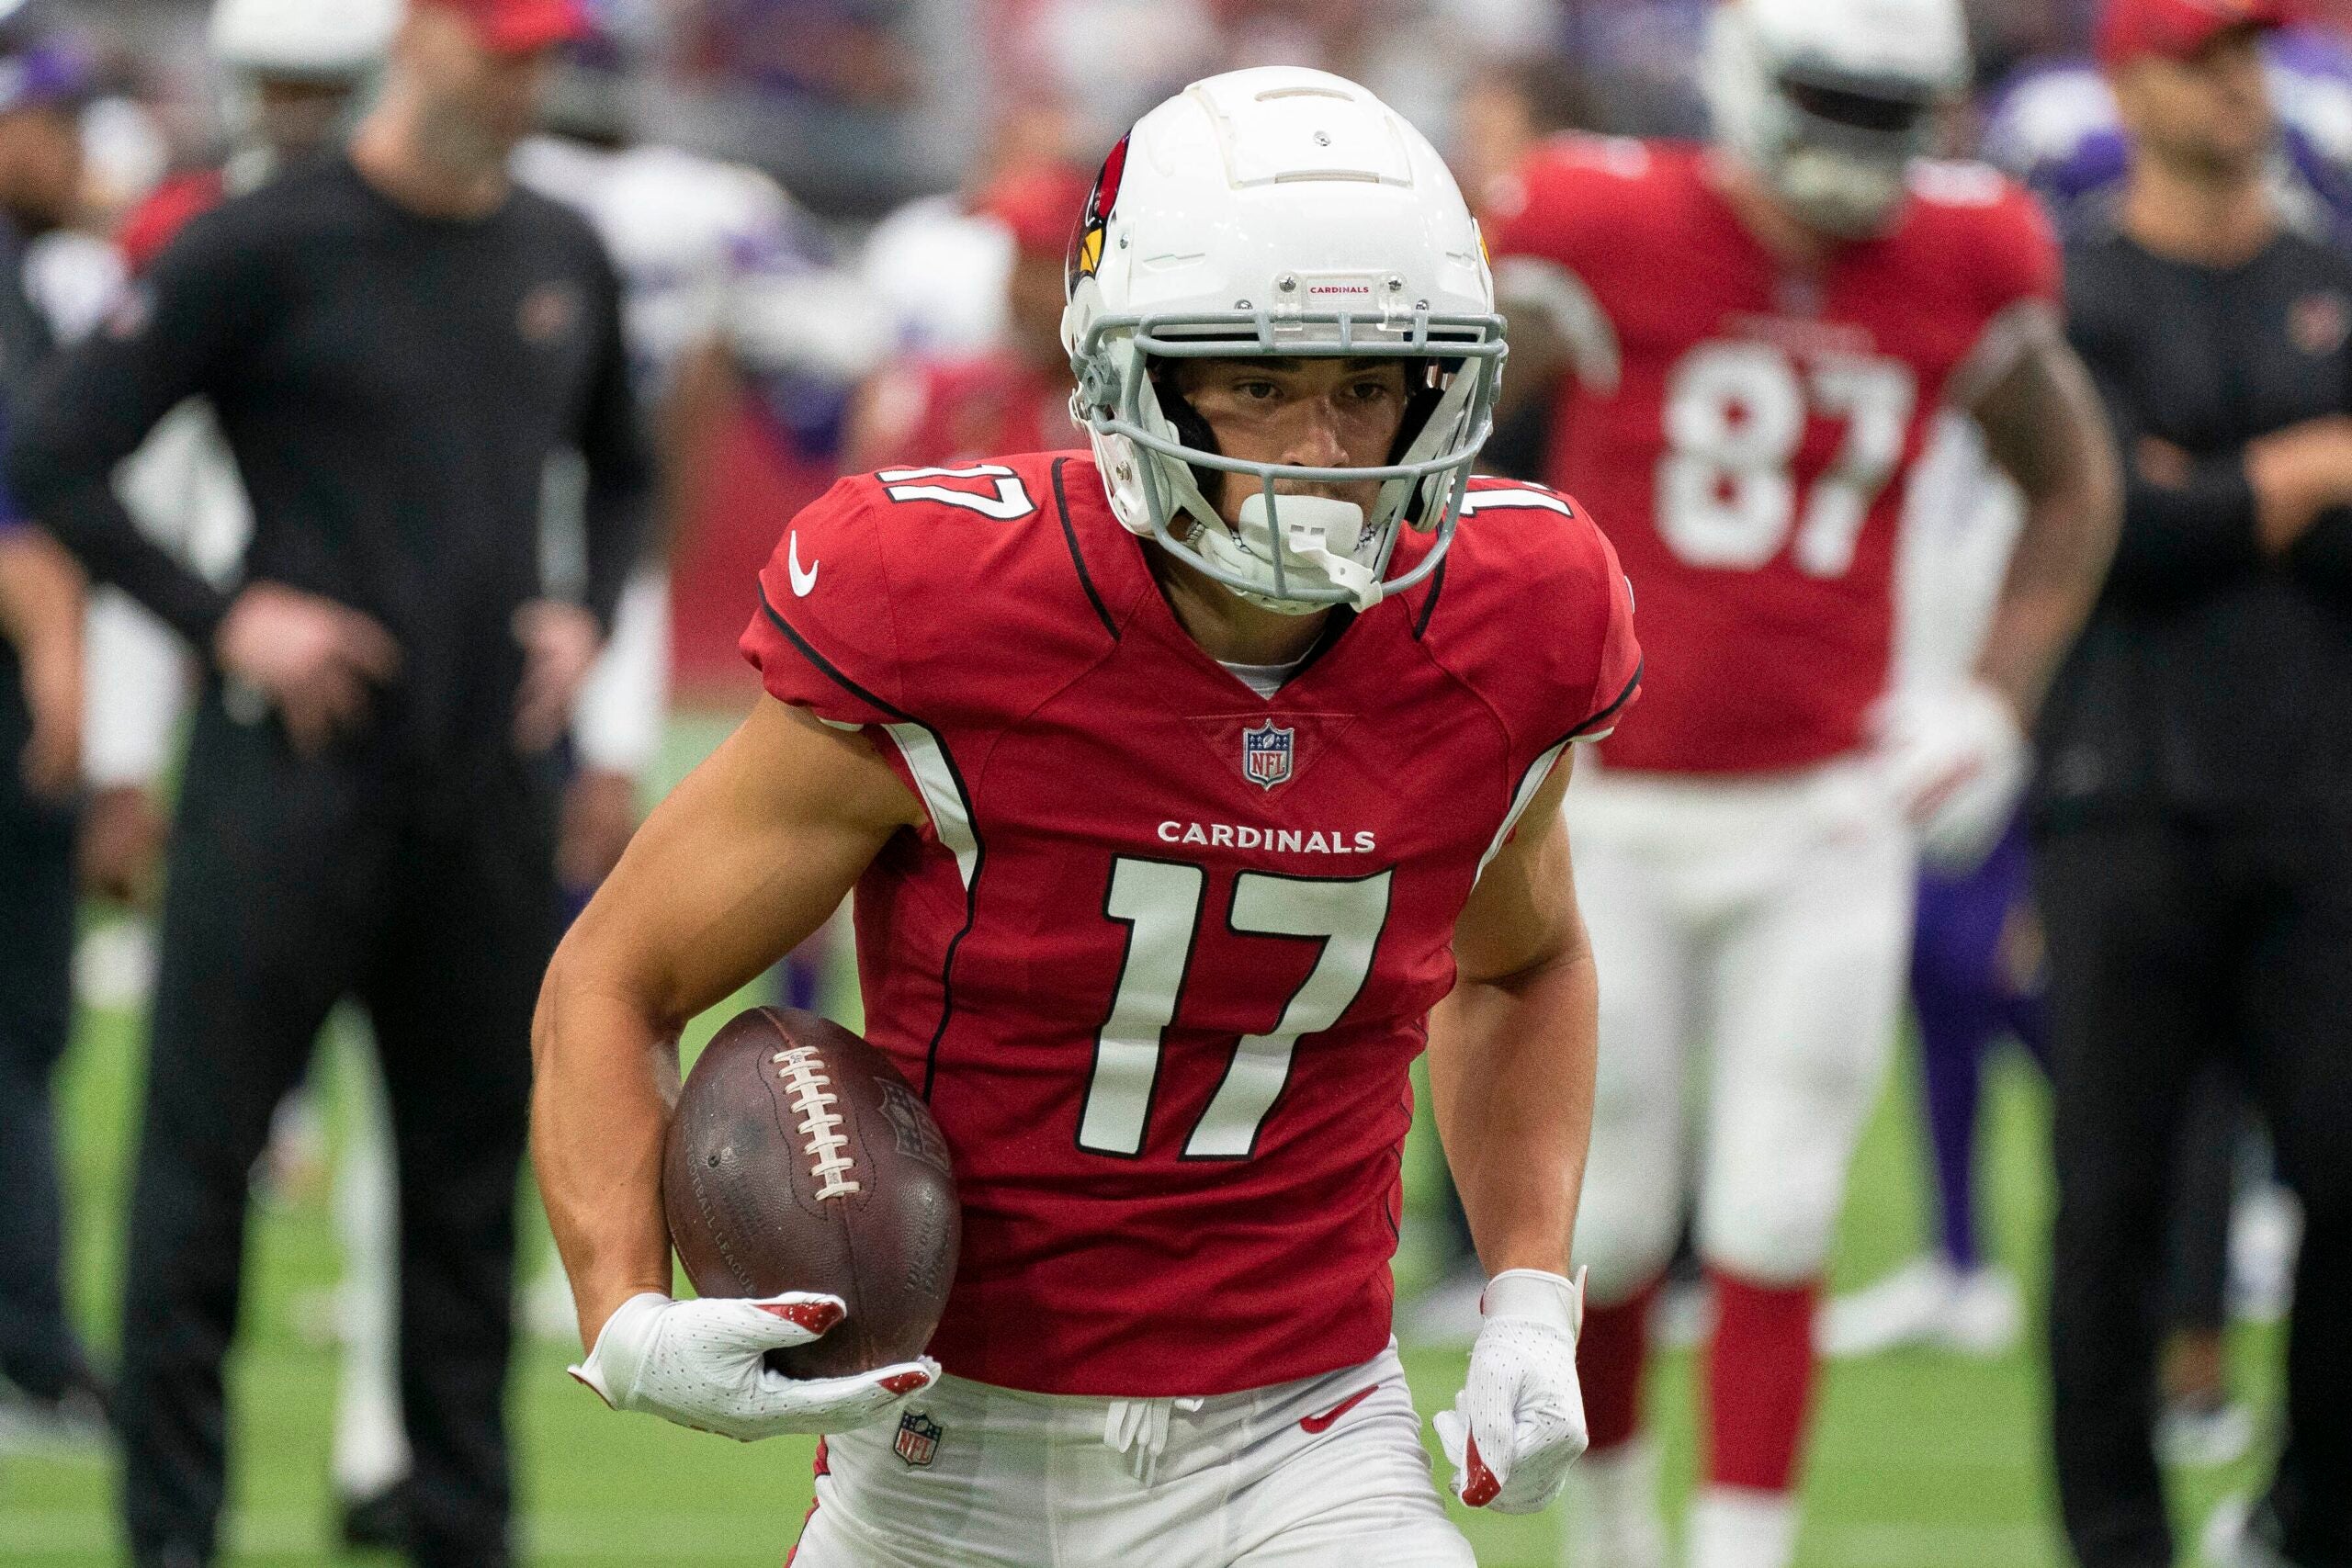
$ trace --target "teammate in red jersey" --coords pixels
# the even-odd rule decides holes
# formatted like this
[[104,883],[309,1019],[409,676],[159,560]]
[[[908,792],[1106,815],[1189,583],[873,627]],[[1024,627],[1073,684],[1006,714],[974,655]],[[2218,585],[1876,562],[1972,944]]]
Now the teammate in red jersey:
[[[1319,72],[1272,68],[1202,82],[1147,117],[1104,165],[1072,261],[1065,329],[1094,449],[848,479],[785,530],[745,643],[770,696],[650,820],[551,967],[538,1027],[537,1160],[593,1350],[579,1373],[613,1404],[748,1438],[786,1430],[829,1432],[799,1564],[1469,1565],[1472,1554],[1440,1506],[1388,1326],[1411,1061],[1429,1048],[1438,1117],[1491,1280],[1465,1388],[1439,1425],[1465,1501],[1513,1511],[1544,1506],[1585,1443],[1566,1255],[1589,1116],[1596,991],[1557,809],[1569,743],[1606,734],[1633,697],[1639,667],[1628,591],[1606,541],[1573,503],[1549,491],[1465,478],[1488,429],[1502,343],[1476,225],[1428,142],[1360,87]],[[930,1359],[835,1382],[797,1382],[761,1370],[759,1352],[808,1333],[746,1303],[673,1303],[656,1179],[676,1031],[809,931],[854,886],[867,1032],[924,1093],[953,1146],[967,1213],[962,1269]]]
[[1088,180],[1064,164],[1046,164],[1003,175],[980,195],[977,210],[1002,225],[1013,251],[1004,287],[1006,320],[1003,342],[979,354],[917,357],[888,365],[863,389],[845,446],[848,469],[967,463],[996,454],[1055,449],[1069,446],[1080,434],[1070,415],[1070,365],[1060,341],[1064,266],[1071,216],[1088,196]]
[[[1920,162],[1939,108],[1968,79],[1964,25],[1957,0],[1731,0],[1715,15],[1707,68],[1718,131],[1711,148],[1571,137],[1549,144],[1495,192],[1488,223],[1521,387],[1566,371],[1549,468],[1593,502],[1634,581],[1650,659],[1642,723],[1607,745],[1567,798],[1581,896],[1608,981],[1592,1167],[1577,1243],[1595,1303],[1581,1353],[1595,1447],[1571,1514],[1582,1562],[1656,1568],[1665,1554],[1650,1464],[1636,1430],[1645,1303],[1671,1254],[1694,1168],[1701,1250],[1716,1287],[1707,1477],[1690,1530],[1694,1568],[1785,1568],[1796,1529],[1792,1487],[1811,1380],[1811,1320],[1850,1155],[1893,1040],[1917,836],[1930,853],[1965,860],[2002,829],[2024,771],[2023,726],[2094,595],[2116,531],[2115,463],[2086,378],[2055,330],[2056,254],[2030,198],[1984,167]],[[1886,710],[1894,536],[1901,489],[1932,416],[1945,405],[1971,412],[2030,505],[1979,668],[1935,703]],[[1697,1159],[1686,1145],[1686,1080],[1702,1043],[1713,1056]]]

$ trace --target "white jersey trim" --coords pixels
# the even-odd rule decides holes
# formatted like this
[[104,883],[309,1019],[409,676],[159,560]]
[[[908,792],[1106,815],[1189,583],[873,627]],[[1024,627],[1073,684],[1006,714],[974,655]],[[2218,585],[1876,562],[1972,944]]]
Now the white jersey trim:
[[[1521,778],[1505,818],[1478,863],[1478,873],[1481,876],[1507,842],[1546,781],[1552,770],[1573,740],[1563,739],[1539,756]],[[1600,734],[1574,739],[1600,739]]]
[[979,847],[973,824],[973,813],[957,775],[937,734],[915,720],[882,726],[899,748],[921,795],[939,841],[955,855],[961,881],[968,893],[977,871]]
[[1572,518],[1576,514],[1574,509],[1564,498],[1551,492],[1529,488],[1509,488],[1468,491],[1460,510],[1465,517],[1485,510],[1546,509]]

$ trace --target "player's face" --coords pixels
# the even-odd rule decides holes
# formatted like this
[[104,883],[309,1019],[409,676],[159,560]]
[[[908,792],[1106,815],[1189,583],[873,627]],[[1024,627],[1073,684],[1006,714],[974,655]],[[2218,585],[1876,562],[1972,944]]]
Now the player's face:
[[2114,85],[2120,113],[2135,141],[2147,152],[2190,173],[2214,177],[2245,177],[2260,165],[2277,133],[2258,34],[2250,28],[2225,33],[2197,58],[2184,62],[2146,57],[2120,72]]
[[[1178,373],[1178,389],[1210,427],[1219,454],[1242,460],[1313,467],[1371,468],[1388,463],[1405,416],[1408,389],[1404,363],[1327,358],[1211,359],[1182,362]],[[1369,514],[1377,501],[1379,482],[1324,483],[1277,481],[1277,493],[1317,494],[1351,502]],[[1243,501],[1259,487],[1249,475],[1221,474],[1222,489],[1208,493],[1227,520],[1236,520]]]

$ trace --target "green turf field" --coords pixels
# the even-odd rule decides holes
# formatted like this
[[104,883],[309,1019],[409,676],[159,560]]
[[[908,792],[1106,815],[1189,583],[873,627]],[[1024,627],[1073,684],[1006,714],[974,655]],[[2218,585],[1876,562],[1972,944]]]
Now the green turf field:
[[[2044,1392],[2031,1354],[1986,1364],[1917,1352],[1827,1371],[1805,1487],[1804,1568],[2056,1568],[2040,1416]],[[519,1361],[514,1389],[527,1561],[548,1564],[775,1565],[789,1544],[808,1499],[808,1444],[788,1438],[750,1448],[608,1411],[560,1371],[573,1347],[536,1343]],[[253,1568],[331,1562],[326,1476],[335,1356],[299,1333],[293,1301],[335,1279],[335,1249],[323,1196],[263,1213],[255,1223],[240,1356],[232,1366],[236,1471],[230,1562]],[[89,1014],[62,1086],[79,1300],[95,1341],[110,1347],[119,1269],[118,1240],[137,1090],[137,1021],[122,1014]],[[92,1568],[118,1562],[104,1466],[0,1454],[0,1562],[27,1568]],[[1907,1255],[1920,1232],[1922,1179],[1907,1074],[1892,1085],[1861,1153],[1847,1216],[1839,1282],[1863,1282]],[[2041,1097],[2029,1070],[2006,1065],[1988,1103],[1995,1243],[2025,1277],[2037,1280],[2047,1211]],[[1556,1516],[1464,1518],[1487,1568],[1546,1568],[1561,1560]],[[1690,1358],[1675,1356],[1663,1363],[1651,1397],[1678,1491],[1692,1469]],[[1411,1381],[1425,1412],[1450,1402],[1462,1369],[1458,1354],[1408,1353]],[[2211,1502],[2251,1477],[2246,1468],[2177,1478],[2186,1541]],[[2268,1404],[2274,1337],[2249,1333],[2240,1345],[2244,1380]],[[1417,1190],[1426,1187],[1435,1145],[1420,1138],[1408,1170]],[[1426,1265],[1409,1227],[1399,1280],[1409,1290]]]

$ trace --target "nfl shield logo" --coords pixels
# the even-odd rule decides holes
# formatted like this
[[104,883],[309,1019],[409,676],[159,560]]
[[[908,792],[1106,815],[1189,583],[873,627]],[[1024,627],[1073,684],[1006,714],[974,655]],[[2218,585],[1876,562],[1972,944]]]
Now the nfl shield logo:
[[910,1467],[927,1468],[933,1463],[944,1429],[922,1412],[909,1412],[902,1417],[895,1440],[895,1451]]
[[1270,720],[1260,728],[1243,731],[1243,770],[1248,780],[1269,791],[1292,777],[1295,730],[1277,727]]

